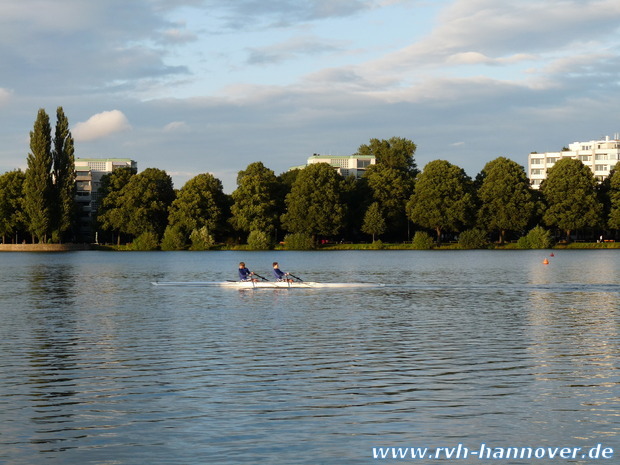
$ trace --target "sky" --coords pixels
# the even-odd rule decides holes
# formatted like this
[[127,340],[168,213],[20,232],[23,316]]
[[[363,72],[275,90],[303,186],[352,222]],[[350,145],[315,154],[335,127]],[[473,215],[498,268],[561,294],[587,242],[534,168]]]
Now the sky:
[[403,137],[417,143],[415,158],[419,168],[439,158],[458,165],[474,178],[489,161],[503,155],[526,167],[529,152],[557,151],[572,142],[595,140],[620,133],[620,2],[614,0],[97,0],[0,0],[0,173],[26,166],[30,134],[39,108],[45,108],[54,126],[56,108],[61,105],[70,122],[78,158],[109,157],[135,159],[140,171],[151,166],[167,171],[178,189],[193,176],[208,172],[220,179],[227,194],[235,190],[237,173],[258,160],[277,174],[304,163],[311,154],[351,155],[373,138]]

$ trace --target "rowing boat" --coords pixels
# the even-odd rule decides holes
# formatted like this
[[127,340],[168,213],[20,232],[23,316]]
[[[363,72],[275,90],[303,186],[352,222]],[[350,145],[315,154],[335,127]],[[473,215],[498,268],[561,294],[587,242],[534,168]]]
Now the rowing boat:
[[384,284],[366,283],[331,283],[309,282],[280,282],[262,281],[258,282],[246,281],[242,282],[238,281],[210,282],[197,281],[181,282],[164,282],[160,281],[151,283],[156,286],[183,287],[219,287],[241,289],[292,288],[357,288],[380,287]]

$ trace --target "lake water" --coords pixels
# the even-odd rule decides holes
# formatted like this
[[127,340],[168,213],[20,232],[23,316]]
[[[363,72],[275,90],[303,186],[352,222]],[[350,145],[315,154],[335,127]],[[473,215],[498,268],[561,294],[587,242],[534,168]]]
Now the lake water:
[[[373,447],[465,447],[473,451],[482,447],[553,447],[612,448],[616,458],[598,462],[620,464],[620,250],[581,251],[519,251],[147,252],[4,253],[0,255],[0,464],[226,464],[315,465],[395,463],[373,458]],[[242,260],[254,271],[270,277],[271,261],[278,260],[282,269],[310,281],[388,283],[385,287],[362,289],[284,289],[240,290],[220,288],[154,287],[152,281],[218,281],[236,278],[237,264]],[[573,459],[510,459],[493,462],[502,464],[593,463],[580,453]],[[399,460],[406,463],[482,463],[473,455],[461,460]]]

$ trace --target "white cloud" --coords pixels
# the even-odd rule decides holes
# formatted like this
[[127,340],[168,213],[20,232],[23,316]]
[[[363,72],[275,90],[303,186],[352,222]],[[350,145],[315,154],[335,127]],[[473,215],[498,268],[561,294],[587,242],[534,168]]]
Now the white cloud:
[[12,94],[13,93],[8,90],[3,88],[0,88],[0,105],[7,103],[10,98]]
[[111,110],[102,112],[94,115],[84,122],[77,123],[73,129],[72,133],[76,141],[88,141],[102,138],[114,133],[124,131],[131,128],[128,120],[124,114],[118,110]]
[[163,131],[166,132],[178,132],[187,131],[189,128],[187,124],[185,122],[181,121],[174,121],[164,126]]

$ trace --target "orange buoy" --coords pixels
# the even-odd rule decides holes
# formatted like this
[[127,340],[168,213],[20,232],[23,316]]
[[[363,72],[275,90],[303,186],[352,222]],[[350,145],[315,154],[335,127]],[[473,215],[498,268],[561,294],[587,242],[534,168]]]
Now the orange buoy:
[[547,260],[546,257],[543,261],[543,264],[547,265],[548,264],[549,264],[548,258]]

